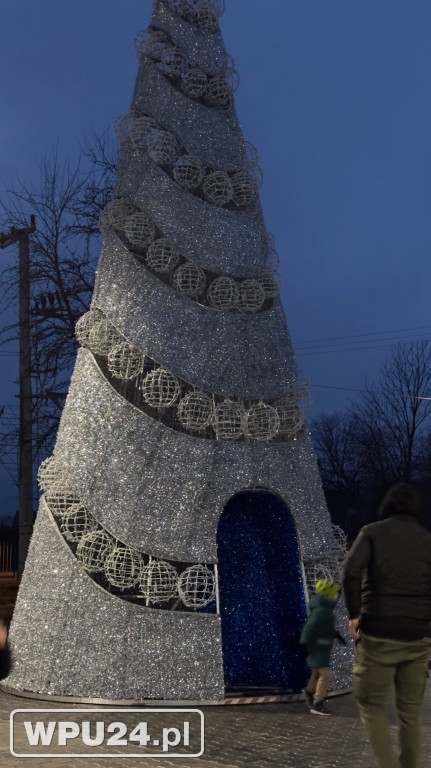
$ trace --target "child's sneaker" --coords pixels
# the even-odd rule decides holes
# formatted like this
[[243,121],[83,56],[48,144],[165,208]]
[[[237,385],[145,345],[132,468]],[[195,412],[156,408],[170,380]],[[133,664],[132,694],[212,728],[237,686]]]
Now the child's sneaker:
[[312,705],[310,709],[310,713],[318,715],[327,716],[333,716],[333,712],[327,709],[323,701],[321,701]]
[[309,707],[310,709],[313,705],[314,699],[314,694],[306,690],[304,690],[307,704]]

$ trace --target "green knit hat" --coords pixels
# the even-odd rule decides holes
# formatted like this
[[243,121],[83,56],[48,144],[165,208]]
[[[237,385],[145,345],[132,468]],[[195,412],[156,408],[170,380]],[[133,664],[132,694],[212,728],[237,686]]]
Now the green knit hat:
[[337,583],[332,580],[319,580],[316,584],[315,589],[316,593],[324,597],[332,599],[336,597],[338,593],[338,587]]

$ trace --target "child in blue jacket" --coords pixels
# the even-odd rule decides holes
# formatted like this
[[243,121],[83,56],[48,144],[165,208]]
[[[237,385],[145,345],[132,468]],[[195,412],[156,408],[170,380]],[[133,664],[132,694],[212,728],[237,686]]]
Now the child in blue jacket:
[[308,665],[312,670],[311,676],[305,690],[306,699],[310,707],[310,713],[318,715],[331,716],[332,712],[325,707],[324,700],[327,694],[330,670],[330,659],[333,642],[335,638],[346,644],[344,638],[336,631],[334,611],[338,597],[338,586],[334,581],[326,580],[319,580],[316,585],[316,593],[309,601],[309,615],[301,634],[300,643],[307,646],[308,655],[306,660]]

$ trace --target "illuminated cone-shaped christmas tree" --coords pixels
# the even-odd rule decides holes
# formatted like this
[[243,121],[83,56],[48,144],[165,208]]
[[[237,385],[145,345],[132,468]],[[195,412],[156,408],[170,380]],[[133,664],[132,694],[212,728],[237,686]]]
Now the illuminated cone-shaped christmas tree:
[[[258,193],[261,177],[256,150],[244,140],[232,102],[237,77],[218,28],[222,0],[155,0],[150,26],[136,38],[140,66],[130,112],[118,120],[116,131],[121,147],[115,196],[101,216],[103,243],[91,309],[77,323],[77,338],[81,344],[53,455],[38,470],[43,494],[11,629],[15,666],[6,683],[11,688],[58,696],[118,700],[221,699],[227,686],[276,687],[300,691],[307,674],[298,640],[305,617],[308,588],[318,577],[337,576],[344,545],[331,526],[306,425],[308,388],[296,364],[278,292],[274,243],[265,228]],[[343,688],[349,679],[349,652],[335,654],[333,687]]]

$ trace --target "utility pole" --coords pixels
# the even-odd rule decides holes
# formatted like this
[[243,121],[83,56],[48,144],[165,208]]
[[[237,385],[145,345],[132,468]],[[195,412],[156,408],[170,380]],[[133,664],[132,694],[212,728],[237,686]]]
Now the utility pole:
[[18,229],[12,227],[9,233],[0,233],[0,248],[4,249],[18,242],[19,246],[19,339],[20,343],[19,360],[19,388],[20,412],[18,482],[19,497],[18,580],[22,575],[33,528],[33,473],[32,450],[32,393],[31,368],[30,300],[30,275],[29,242],[30,235],[36,230],[35,216],[31,215],[29,227]]

